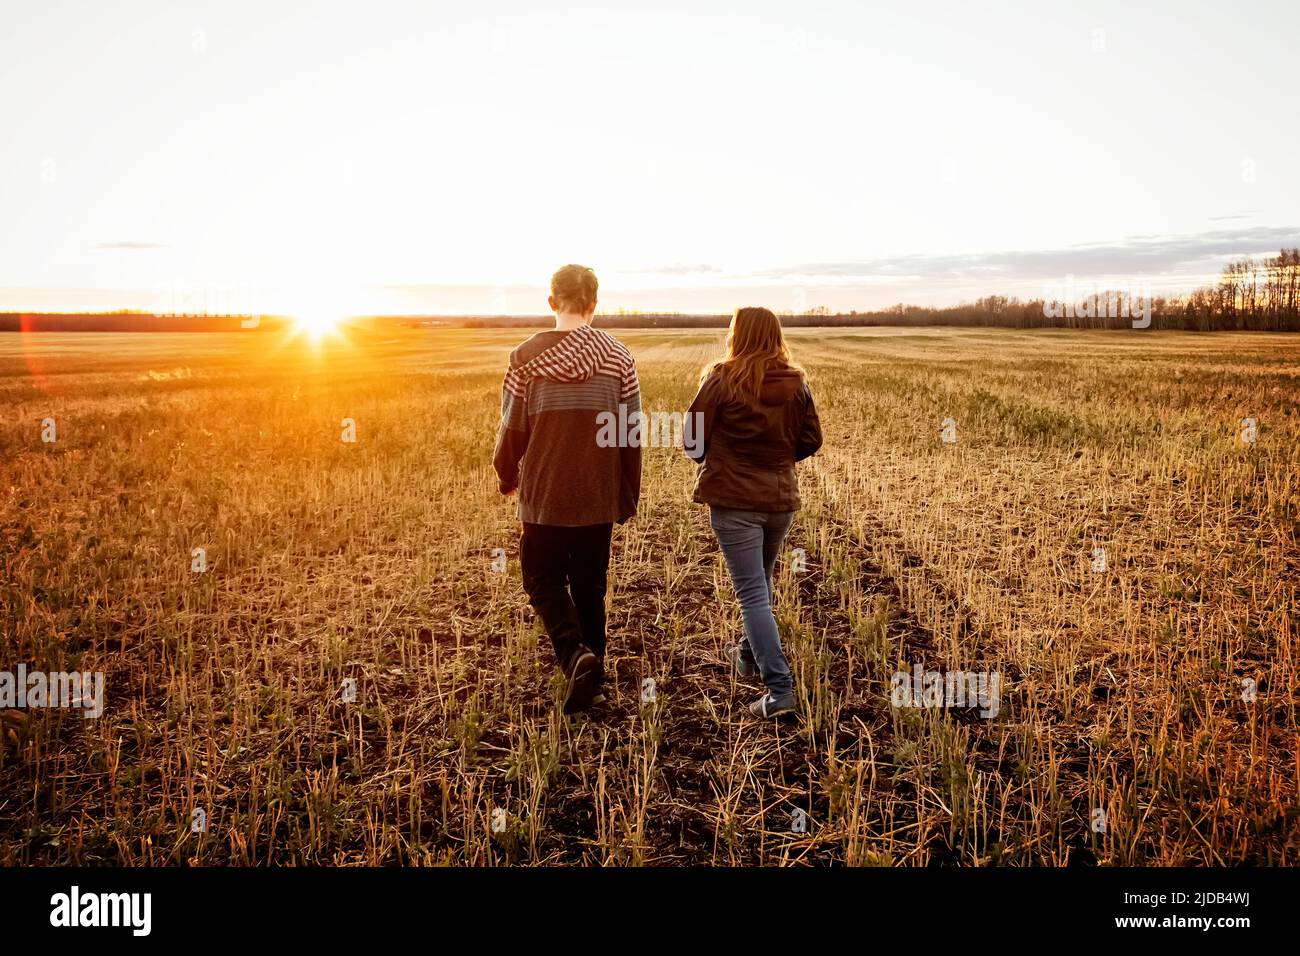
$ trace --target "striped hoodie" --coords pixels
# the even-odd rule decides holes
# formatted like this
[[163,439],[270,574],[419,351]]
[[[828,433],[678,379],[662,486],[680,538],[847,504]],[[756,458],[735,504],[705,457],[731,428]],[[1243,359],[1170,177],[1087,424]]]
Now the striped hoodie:
[[519,519],[526,523],[571,527],[625,521],[636,513],[640,487],[641,447],[603,447],[597,442],[603,412],[618,418],[622,404],[624,417],[640,410],[640,392],[634,361],[625,347],[610,334],[586,324],[570,331],[552,330],[536,334],[513,351],[502,388],[502,412],[493,461],[502,494],[519,489]]

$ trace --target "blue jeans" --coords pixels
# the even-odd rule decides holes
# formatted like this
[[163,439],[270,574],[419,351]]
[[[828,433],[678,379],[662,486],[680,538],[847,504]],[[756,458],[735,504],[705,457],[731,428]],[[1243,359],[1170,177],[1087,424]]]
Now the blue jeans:
[[710,518],[741,605],[747,648],[756,663],[768,691],[778,698],[793,691],[792,677],[781,645],[777,626],[772,610],[772,577],[776,561],[794,516],[794,512],[764,512],[736,510],[711,506]]

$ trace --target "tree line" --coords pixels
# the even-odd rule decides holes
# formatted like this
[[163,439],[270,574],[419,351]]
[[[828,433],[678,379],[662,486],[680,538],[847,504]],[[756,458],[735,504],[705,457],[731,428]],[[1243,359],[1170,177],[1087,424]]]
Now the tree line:
[[[900,304],[878,310],[835,313],[823,307],[782,315],[782,322],[790,327],[933,326],[1100,329],[1147,328],[1198,330],[1300,331],[1300,247],[1263,258],[1248,257],[1228,263],[1216,283],[1180,296],[1156,296],[1138,289],[1084,290],[1065,288],[1060,294],[1025,300],[996,294],[952,306],[934,307]],[[133,312],[102,314],[0,314],[0,331],[229,331],[253,329],[262,332],[283,328],[289,320],[276,316],[247,317],[231,316],[164,316]],[[481,328],[540,327],[550,325],[551,316],[448,315],[444,316],[387,316],[353,320],[352,327],[458,327]],[[731,316],[725,314],[639,313],[597,313],[596,325],[609,328],[725,328]]]
[[[1300,249],[1283,249],[1275,256],[1260,259],[1248,257],[1226,265],[1217,283],[1180,296],[1162,296],[1131,289],[1092,290],[1077,296],[1045,296],[1029,300],[995,294],[952,306],[932,307],[900,304],[878,310],[835,313],[823,308],[782,315],[783,324],[790,326],[947,326],[1098,329],[1151,328],[1202,330],[1300,331]],[[597,324],[609,327],[714,327],[727,325],[729,315],[657,314],[598,315]]]

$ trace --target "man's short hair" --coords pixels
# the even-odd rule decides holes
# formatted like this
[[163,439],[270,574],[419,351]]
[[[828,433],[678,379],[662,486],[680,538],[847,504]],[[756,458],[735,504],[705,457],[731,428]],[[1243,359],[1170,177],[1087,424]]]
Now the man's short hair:
[[588,267],[576,264],[568,264],[555,271],[551,281],[551,295],[557,302],[557,311],[569,311],[585,314],[593,310],[597,301],[598,282],[594,271]]

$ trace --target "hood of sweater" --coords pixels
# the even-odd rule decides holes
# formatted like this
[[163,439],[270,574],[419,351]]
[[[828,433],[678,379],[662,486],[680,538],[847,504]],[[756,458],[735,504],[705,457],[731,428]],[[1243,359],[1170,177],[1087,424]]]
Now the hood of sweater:
[[798,370],[787,367],[766,369],[758,400],[764,405],[784,405],[799,389],[803,383],[803,379]]
[[513,370],[523,380],[541,378],[563,382],[583,382],[589,380],[600,367],[607,354],[603,339],[603,333],[589,325],[583,325],[565,333],[559,340]]

